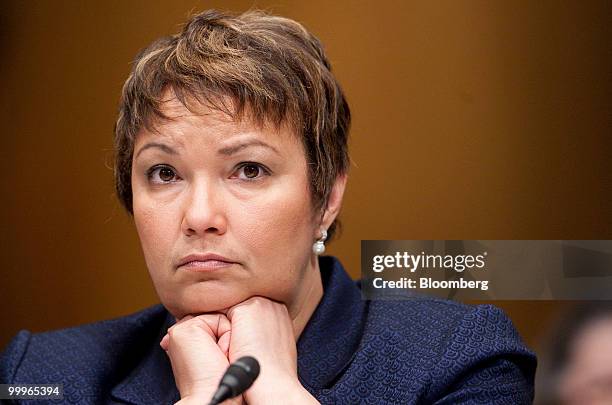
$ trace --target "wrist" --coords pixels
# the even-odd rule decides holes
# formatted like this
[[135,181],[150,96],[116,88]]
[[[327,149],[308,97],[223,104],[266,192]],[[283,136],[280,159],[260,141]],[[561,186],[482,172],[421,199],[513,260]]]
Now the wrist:
[[[186,396],[180,399],[175,405],[208,405],[210,402],[214,393],[214,392],[209,395],[204,396],[199,394],[195,395]],[[244,405],[243,396],[238,396],[238,397],[226,400],[222,403],[225,405]]]
[[210,402],[210,398],[201,396],[191,395],[193,396],[186,396],[182,398],[177,402],[176,401],[175,405],[205,405],[209,403]]
[[291,395],[291,400],[287,402],[292,404],[309,405],[320,405],[319,401],[313,396],[311,395],[309,391],[304,388],[298,381],[297,386],[292,392],[287,395]]
[[270,405],[283,405],[288,404],[303,405],[320,404],[301,384],[297,378],[294,380],[280,381],[276,381],[272,384],[261,381],[255,382],[259,385],[255,385],[245,393],[245,400],[250,405],[257,405],[261,404]]
[[199,403],[200,405],[209,403],[213,395],[215,394],[217,386],[209,385],[198,387],[199,386],[185,388],[183,387],[179,388],[180,397],[181,397],[180,405],[185,405]]

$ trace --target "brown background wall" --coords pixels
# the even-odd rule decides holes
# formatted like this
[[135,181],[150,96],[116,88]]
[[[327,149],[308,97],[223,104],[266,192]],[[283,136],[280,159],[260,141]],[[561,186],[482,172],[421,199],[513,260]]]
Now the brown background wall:
[[[120,89],[136,52],[158,36],[174,32],[190,10],[217,8],[241,11],[254,5],[301,21],[323,41],[351,104],[354,118],[351,146],[354,164],[342,214],[345,234],[330,247],[356,278],[359,273],[360,239],[612,239],[612,109],[610,3],[603,1],[565,3],[557,1],[521,2],[460,1],[293,2],[275,1],[106,1],[102,2],[58,1],[21,2],[4,0],[0,5],[0,110],[3,134],[1,167],[2,208],[0,244],[4,264],[1,277],[0,347],[22,327],[38,332],[126,314],[157,302],[132,224],[112,193],[112,132]],[[531,345],[539,346],[547,325],[563,305],[555,302],[501,302]]]

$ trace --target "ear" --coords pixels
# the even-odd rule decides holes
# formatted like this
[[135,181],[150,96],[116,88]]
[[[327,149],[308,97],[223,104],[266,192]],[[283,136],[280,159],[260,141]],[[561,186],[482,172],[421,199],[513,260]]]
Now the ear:
[[348,176],[346,174],[342,174],[337,176],[327,202],[327,205],[323,214],[321,225],[324,229],[328,229],[337,216],[341,208],[344,193]]

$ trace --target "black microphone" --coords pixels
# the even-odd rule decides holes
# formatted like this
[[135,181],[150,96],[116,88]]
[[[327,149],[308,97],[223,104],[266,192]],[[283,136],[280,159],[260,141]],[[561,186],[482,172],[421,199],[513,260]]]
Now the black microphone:
[[233,398],[241,394],[249,388],[258,376],[260,371],[260,367],[258,362],[254,357],[246,356],[239,359],[229,366],[227,370],[223,376],[215,393],[209,404],[210,405],[215,405],[219,404],[227,399]]

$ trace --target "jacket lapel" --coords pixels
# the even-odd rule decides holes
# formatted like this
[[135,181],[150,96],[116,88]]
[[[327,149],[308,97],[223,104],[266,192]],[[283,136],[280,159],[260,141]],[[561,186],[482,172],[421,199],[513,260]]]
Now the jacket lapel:
[[128,376],[115,386],[111,393],[112,399],[120,403],[139,404],[173,404],[179,400],[180,396],[175,384],[170,362],[166,354],[159,345],[159,343],[169,327],[174,323],[173,317],[168,313],[165,322],[155,343],[149,350],[140,362]]

